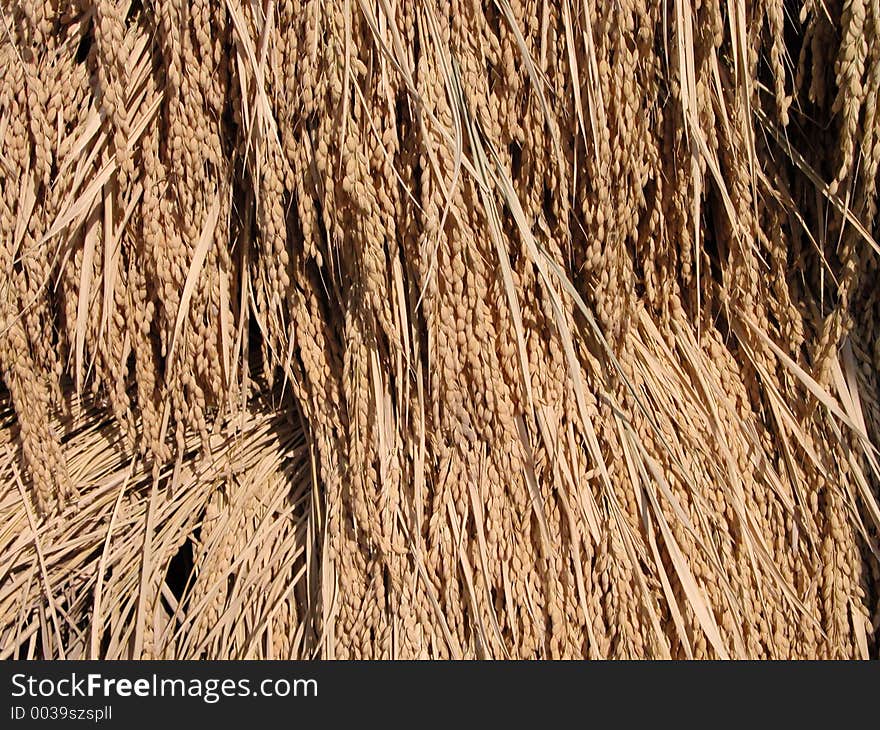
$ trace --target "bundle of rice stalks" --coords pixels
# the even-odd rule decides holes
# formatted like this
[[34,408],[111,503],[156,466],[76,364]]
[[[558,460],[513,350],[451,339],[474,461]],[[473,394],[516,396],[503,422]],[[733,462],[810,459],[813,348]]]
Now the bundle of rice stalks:
[[3,0],[0,40],[0,368],[4,395],[0,440],[0,644],[4,657],[675,657],[867,657],[877,652],[880,440],[876,214],[880,157],[880,8],[876,1],[684,0],[222,0]]

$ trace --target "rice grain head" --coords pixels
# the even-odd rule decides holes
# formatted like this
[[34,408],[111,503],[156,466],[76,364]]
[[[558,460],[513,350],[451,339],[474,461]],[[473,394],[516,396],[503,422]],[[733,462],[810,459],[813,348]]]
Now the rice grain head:
[[526,0],[389,3],[289,0],[264,3],[103,0],[12,2],[2,10],[0,102],[0,635],[3,657],[136,658],[864,658],[877,655],[880,437],[876,213],[880,162],[880,5],[874,0],[804,3],[797,18],[788,3]]

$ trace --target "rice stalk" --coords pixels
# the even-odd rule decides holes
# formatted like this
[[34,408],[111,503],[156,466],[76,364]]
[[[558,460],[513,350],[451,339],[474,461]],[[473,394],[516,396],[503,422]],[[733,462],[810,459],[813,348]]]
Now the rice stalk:
[[878,168],[880,164],[880,5],[874,0],[707,2],[535,0],[324,1],[4,0],[0,5],[0,581],[0,645],[3,657],[130,658],[865,658],[876,655],[880,613],[877,239]]

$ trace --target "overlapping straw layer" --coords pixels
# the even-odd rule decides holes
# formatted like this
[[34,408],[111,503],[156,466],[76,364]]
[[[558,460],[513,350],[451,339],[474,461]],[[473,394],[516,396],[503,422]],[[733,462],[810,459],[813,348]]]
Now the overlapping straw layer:
[[0,60],[0,372],[6,396],[0,432],[0,644],[4,657],[866,657],[876,653],[878,614],[878,403],[877,199],[880,156],[880,6],[877,1],[604,0],[2,0]]

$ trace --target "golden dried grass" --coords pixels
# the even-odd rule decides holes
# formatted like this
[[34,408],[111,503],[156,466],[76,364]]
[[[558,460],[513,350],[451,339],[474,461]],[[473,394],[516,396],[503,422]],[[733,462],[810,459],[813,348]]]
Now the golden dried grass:
[[4,0],[0,18],[0,374],[4,396],[0,440],[0,645],[3,657],[497,657],[850,658],[877,653],[879,486],[876,195],[880,160],[880,5],[869,0],[792,3],[531,0],[357,1]]

